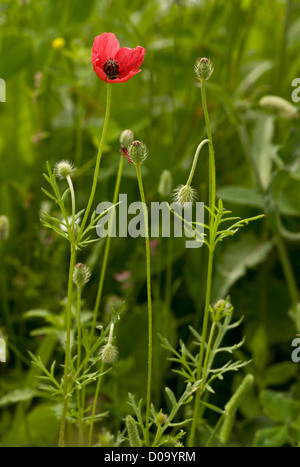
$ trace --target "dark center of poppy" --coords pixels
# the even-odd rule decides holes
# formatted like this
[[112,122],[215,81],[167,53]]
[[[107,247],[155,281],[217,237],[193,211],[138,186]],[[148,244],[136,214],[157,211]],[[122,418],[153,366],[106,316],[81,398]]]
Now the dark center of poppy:
[[112,79],[116,78],[119,73],[119,65],[117,61],[111,58],[105,62],[103,66],[103,70],[107,76],[108,78]]

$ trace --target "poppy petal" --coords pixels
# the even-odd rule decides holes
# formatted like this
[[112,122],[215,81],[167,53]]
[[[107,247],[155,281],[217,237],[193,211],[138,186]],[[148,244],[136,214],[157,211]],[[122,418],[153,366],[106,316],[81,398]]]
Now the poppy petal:
[[102,67],[105,62],[110,58],[114,58],[120,48],[119,41],[113,33],[107,33],[105,32],[100,35],[95,37],[92,49],[92,55],[91,59],[92,63],[97,65],[98,67]]
[[131,78],[136,74],[140,72],[142,70],[138,70],[134,71],[131,71],[124,76],[122,78],[122,76],[115,79],[108,79],[108,81],[106,82],[115,83],[120,83],[128,81]]
[[119,77],[121,78],[125,77],[128,73],[132,71],[136,71],[141,65],[143,61],[145,52],[146,50],[142,47],[138,46],[136,49],[132,49],[125,47],[121,47],[116,54],[115,58],[118,62],[119,66]]

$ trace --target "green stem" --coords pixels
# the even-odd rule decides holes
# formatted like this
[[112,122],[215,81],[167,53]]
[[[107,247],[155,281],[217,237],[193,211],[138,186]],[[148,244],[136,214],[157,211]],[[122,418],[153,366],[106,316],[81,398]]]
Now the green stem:
[[[82,345],[81,340],[82,336],[81,317],[81,294],[82,288],[77,286],[77,374],[79,375],[80,371],[81,361],[81,351]],[[83,447],[83,413],[82,409],[80,393],[80,389],[78,387],[77,392],[77,403],[78,409],[79,431],[79,445]]]
[[[103,288],[106,272],[109,253],[110,249],[111,239],[110,235],[114,220],[114,210],[112,210],[108,234],[106,238],[105,248],[102,263],[100,276],[97,294],[94,309],[92,325],[91,330],[91,339],[95,328],[97,319],[98,312],[102,296]],[[114,192],[113,201],[114,206],[117,202],[123,170],[124,160],[125,159],[123,155],[121,155],[120,160],[116,183]]]
[[71,358],[71,330],[72,308],[73,277],[73,273],[76,260],[75,230],[75,195],[71,177],[66,177],[70,188],[72,208],[72,227],[71,229],[72,235],[69,240],[71,245],[69,270],[68,287],[68,298],[65,318],[66,320],[66,341],[65,358],[63,383],[64,389],[63,398],[63,409],[60,427],[59,442],[59,448],[64,446],[65,429],[68,404],[69,375],[69,370]]
[[[214,219],[213,215],[210,214],[209,222],[210,228],[209,243],[209,251],[207,277],[205,305],[203,323],[201,342],[197,368],[197,382],[201,377],[201,373],[204,377],[203,370],[203,364],[209,317],[209,309],[211,298],[212,274],[213,267],[214,247],[215,234],[213,229]],[[209,207],[213,213],[215,210],[216,186],[216,177],[215,160],[211,129],[207,107],[206,96],[206,81],[201,81],[201,91],[202,103],[206,125],[207,135],[210,143],[209,146]],[[198,418],[199,411],[202,392],[202,383],[200,387],[196,392],[194,414],[189,440],[189,446],[193,447]]]
[[[216,185],[216,176],[215,161],[214,150],[212,142],[212,135],[207,106],[206,97],[206,81],[201,81],[201,89],[202,103],[207,131],[207,135],[210,142],[209,147],[209,205],[210,209],[214,212],[215,207]],[[210,216],[210,227],[212,227],[213,220],[213,216]],[[212,231],[210,231],[210,235],[212,235]]]
[[[94,421],[97,404],[102,378],[104,367],[104,360],[102,360],[100,368],[100,374],[98,380],[95,394],[94,399],[91,417],[91,422],[89,436],[89,447],[91,447],[92,443],[92,437],[93,433]],[[114,323],[111,323],[110,328],[110,330],[108,340],[108,345],[112,343],[113,334],[114,328]]]
[[[110,249],[111,239],[110,235],[113,224],[114,215],[114,211],[113,209],[111,216],[108,235],[106,238],[105,248],[102,263],[97,294],[94,308],[92,324],[90,334],[90,346],[91,344],[93,335],[97,320],[99,308],[101,301],[104,283],[106,272],[109,253]],[[121,155],[115,187],[113,199],[113,204],[116,204],[119,193],[120,185],[122,176],[124,161],[124,157],[125,156]],[[82,391],[82,407],[84,406],[85,400],[85,385]]]
[[111,100],[111,84],[107,82],[107,93],[106,110],[102,133],[98,151],[95,169],[94,174],[92,187],[89,199],[82,223],[77,237],[77,242],[79,242],[89,215],[95,195],[98,179],[99,170],[100,166],[107,129],[110,114]]
[[140,164],[136,164],[136,169],[137,177],[141,199],[143,206],[144,219],[145,227],[145,237],[146,259],[147,281],[147,291],[148,313],[148,361],[147,384],[146,413],[146,445],[149,446],[150,445],[149,434],[149,427],[151,395],[152,366],[152,309],[151,286],[151,275],[150,252],[149,238],[148,223],[148,216],[144,192]]
[[65,358],[63,383],[64,387],[63,402],[63,410],[60,427],[59,442],[59,447],[64,447],[64,439],[66,419],[68,404],[68,390],[69,386],[68,379],[68,375],[70,363],[70,357],[71,335],[71,314],[72,300],[73,280],[72,282],[73,274],[73,270],[75,265],[76,259],[76,249],[74,244],[71,244],[71,249],[69,270],[68,291],[68,299],[66,311],[66,341]]
[[[209,308],[211,295],[212,275],[212,271],[214,250],[211,244],[209,248],[208,269],[207,275],[206,294],[205,305],[203,325],[199,358],[198,357],[197,373],[196,380],[199,381],[201,377],[202,372],[202,368],[204,356],[205,346],[207,333],[209,313]],[[202,392],[202,382],[199,388],[196,393],[195,402],[194,413],[190,436],[189,439],[189,447],[194,447],[194,441],[196,429],[198,422],[198,415],[199,411]]]
[[275,234],[276,244],[277,249],[280,260],[284,274],[289,293],[293,308],[295,308],[298,302],[299,296],[298,289],[294,274],[292,268],[290,260],[287,252],[285,243],[280,234],[276,229],[274,233]]

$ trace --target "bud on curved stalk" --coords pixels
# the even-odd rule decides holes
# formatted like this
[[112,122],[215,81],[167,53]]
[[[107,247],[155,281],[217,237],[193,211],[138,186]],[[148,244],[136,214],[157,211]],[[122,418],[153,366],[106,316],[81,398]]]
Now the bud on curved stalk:
[[3,241],[8,239],[9,235],[9,221],[7,216],[2,215],[1,217],[0,215],[0,241]]
[[111,323],[110,328],[109,336],[107,344],[101,348],[99,354],[103,362],[108,364],[112,364],[117,360],[118,356],[118,351],[117,347],[112,345],[113,333],[114,327],[114,323]]
[[197,192],[194,188],[187,184],[185,185],[181,185],[174,190],[174,193],[173,198],[179,205],[184,206],[185,203],[193,203],[197,197]]
[[198,58],[195,64],[195,72],[197,76],[200,81],[207,81],[213,73],[214,69],[213,65],[210,59],[206,58]]
[[118,351],[117,347],[112,345],[111,343],[108,343],[100,349],[100,356],[103,362],[108,364],[112,364],[117,360],[118,356]]

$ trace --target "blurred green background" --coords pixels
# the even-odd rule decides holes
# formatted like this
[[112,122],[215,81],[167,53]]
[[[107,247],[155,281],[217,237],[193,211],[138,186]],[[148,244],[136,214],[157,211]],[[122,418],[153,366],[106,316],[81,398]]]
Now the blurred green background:
[[[291,343],[300,328],[300,313],[297,308],[300,267],[299,240],[296,235],[300,225],[300,138],[298,117],[283,116],[281,110],[261,108],[260,99],[266,95],[280,96],[291,103],[292,80],[300,75],[300,2],[290,0],[154,0],[145,2],[140,0],[0,0],[0,77],[6,81],[6,102],[0,102],[0,215],[9,216],[11,236],[2,246],[0,327],[8,342],[8,362],[0,366],[0,438],[2,445],[52,445],[56,440],[58,423],[54,408],[37,391],[37,384],[27,350],[41,354],[48,363],[55,359],[62,363],[62,314],[67,282],[68,243],[41,227],[41,209],[55,213],[55,206],[49,206],[40,187],[47,187],[43,175],[48,160],[52,167],[60,159],[72,160],[78,168],[74,181],[78,205],[83,208],[88,198],[104,114],[106,85],[93,73],[90,57],[94,37],[105,31],[115,33],[122,46],[147,48],[141,72],[127,83],[113,85],[111,117],[96,197],[97,202],[112,199],[119,158],[119,135],[127,127],[148,146],[149,155],[143,171],[147,201],[159,201],[158,186],[161,172],[167,168],[173,176],[173,188],[186,181],[196,147],[206,135],[199,85],[194,74],[194,63],[198,57],[208,57],[214,62],[214,72],[207,86],[207,96],[215,146],[218,194],[227,208],[244,218],[265,212],[266,218],[250,225],[218,247],[214,275],[213,300],[230,295],[238,317],[244,316],[243,323],[232,338],[231,344],[246,336],[246,342],[237,357],[252,361],[245,369],[255,375],[255,387],[242,405],[232,441],[233,446],[298,445],[300,437],[300,403],[299,364],[291,361]],[[144,398],[145,387],[147,339],[144,250],[142,240],[115,238],[112,242],[101,320],[105,320],[113,296],[125,300],[125,310],[117,330],[120,358],[102,389],[102,407],[111,413],[104,426],[113,433],[122,426],[122,419],[128,412],[127,391]],[[203,249],[187,250],[182,239],[175,239],[172,246],[172,285],[170,289],[166,254],[168,239],[161,239],[153,248],[152,261],[155,331],[168,336],[175,346],[179,337],[189,342],[188,324],[199,326],[204,302],[207,252]],[[155,336],[154,401],[165,409],[164,385],[168,384],[175,391],[183,384],[171,371],[170,365]],[[103,245],[101,241],[82,253],[78,260],[88,263],[93,274],[84,295],[86,312],[93,308],[97,288]],[[202,202],[207,200],[207,150],[203,150],[193,183]],[[238,375],[219,382],[211,402],[222,407],[243,376]],[[120,192],[127,193],[129,202],[139,199],[134,167],[126,162]],[[44,321],[37,313],[23,315],[32,310],[47,310],[53,318]],[[127,271],[128,280],[122,283],[116,274]]]

